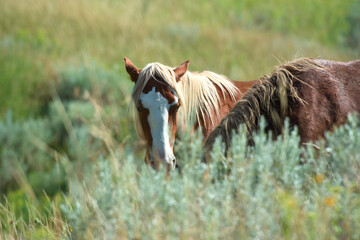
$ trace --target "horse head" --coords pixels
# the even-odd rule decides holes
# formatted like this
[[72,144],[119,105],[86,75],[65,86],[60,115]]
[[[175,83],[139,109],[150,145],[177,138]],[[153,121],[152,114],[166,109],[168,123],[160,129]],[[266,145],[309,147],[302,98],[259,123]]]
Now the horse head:
[[176,160],[173,148],[174,148],[175,136],[178,129],[178,111],[183,102],[182,97],[177,90],[177,84],[188,69],[189,61],[185,62],[176,68],[169,68],[157,63],[148,64],[144,69],[137,68],[128,58],[124,58],[126,70],[130,76],[131,81],[135,83],[132,96],[137,112],[137,116],[138,122],[137,126],[139,135],[146,141],[147,147],[145,158],[145,162],[158,170],[159,163],[165,164],[169,170],[176,167]]

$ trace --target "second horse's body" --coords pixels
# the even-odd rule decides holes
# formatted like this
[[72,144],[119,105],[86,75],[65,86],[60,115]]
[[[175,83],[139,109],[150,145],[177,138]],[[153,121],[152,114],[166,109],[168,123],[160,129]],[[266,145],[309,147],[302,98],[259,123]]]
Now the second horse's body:
[[266,131],[272,131],[274,137],[281,134],[285,118],[289,118],[291,128],[297,125],[301,143],[317,140],[324,137],[325,132],[333,129],[334,127],[345,123],[347,119],[348,114],[354,112],[360,115],[360,60],[348,62],[338,62],[326,60],[303,58],[282,65],[276,68],[270,76],[266,75],[245,94],[242,99],[238,101],[229,113],[208,137],[205,144],[205,149],[210,152],[217,137],[221,137],[227,148],[230,146],[233,132],[238,130],[240,124],[246,124],[249,133],[256,130],[261,116],[265,118],[268,124]]

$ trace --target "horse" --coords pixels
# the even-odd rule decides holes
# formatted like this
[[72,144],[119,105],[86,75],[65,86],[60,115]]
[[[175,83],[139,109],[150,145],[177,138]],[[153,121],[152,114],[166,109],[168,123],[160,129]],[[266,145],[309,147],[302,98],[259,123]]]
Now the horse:
[[233,81],[224,76],[209,71],[197,72],[192,72],[188,71],[189,61],[183,63],[177,67],[173,68],[157,62],[150,63],[142,69],[137,68],[129,59],[125,57],[125,67],[131,81],[135,83],[132,94],[132,101],[137,110],[135,115],[136,119],[135,125],[140,138],[145,139],[146,143],[145,163],[158,169],[160,163],[164,163],[169,171],[176,167],[176,159],[173,149],[176,136],[179,129],[183,129],[188,122],[195,122],[194,129],[200,128],[205,139],[220,122],[221,119],[231,110],[233,106],[256,81],[242,82]]
[[297,126],[300,137],[300,144],[303,144],[321,139],[325,137],[325,132],[333,130],[337,126],[344,124],[347,120],[347,114],[354,112],[360,115],[360,60],[345,62],[340,62],[327,60],[307,58],[302,58],[284,64],[275,68],[271,75],[266,75],[260,78],[258,83],[253,86],[235,105],[229,113],[207,138],[204,145],[205,155],[205,161],[210,161],[209,154],[217,137],[221,137],[225,145],[225,154],[231,144],[232,134],[238,132],[240,124],[245,124],[249,140],[249,144],[253,144],[251,137],[251,133],[258,128],[259,120],[262,115],[267,122],[266,132],[272,131],[274,139],[282,133],[285,118],[289,118],[290,128],[291,129]]

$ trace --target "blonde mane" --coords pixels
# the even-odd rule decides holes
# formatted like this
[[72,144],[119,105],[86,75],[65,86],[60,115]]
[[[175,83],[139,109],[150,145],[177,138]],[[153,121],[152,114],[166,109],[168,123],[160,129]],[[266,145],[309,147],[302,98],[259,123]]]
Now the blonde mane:
[[152,78],[156,80],[160,83],[168,85],[173,91],[177,93],[181,106],[179,110],[179,115],[180,123],[184,123],[196,120],[198,122],[206,116],[210,116],[211,124],[213,121],[212,114],[218,115],[219,111],[219,105],[221,99],[218,93],[219,88],[224,98],[228,93],[233,101],[236,101],[236,96],[239,91],[229,79],[224,76],[209,71],[199,72],[186,72],[181,78],[179,82],[176,81],[175,73],[172,68],[159,63],[150,63],[141,71],[132,93],[132,99],[136,106],[139,104],[140,96],[149,80]]

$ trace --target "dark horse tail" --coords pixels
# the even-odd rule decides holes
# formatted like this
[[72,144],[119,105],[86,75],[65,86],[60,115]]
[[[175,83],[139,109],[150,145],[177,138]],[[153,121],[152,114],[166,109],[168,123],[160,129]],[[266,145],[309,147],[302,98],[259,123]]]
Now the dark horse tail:
[[304,58],[278,66],[270,76],[266,75],[261,78],[259,83],[255,84],[235,105],[226,117],[223,118],[221,122],[208,137],[204,146],[206,153],[213,149],[212,148],[216,138],[221,137],[226,146],[226,151],[231,144],[232,134],[237,132],[241,124],[245,124],[247,128],[249,137],[252,131],[256,129],[261,116],[264,116],[268,125],[266,130],[270,130],[276,135],[281,134],[284,121],[289,111],[289,101],[292,101],[292,104],[304,104],[302,98],[298,95],[298,91],[294,84],[296,82],[306,83],[299,77],[303,72],[315,69],[323,69],[323,67],[311,59]]

